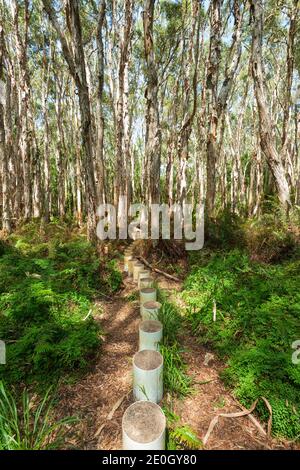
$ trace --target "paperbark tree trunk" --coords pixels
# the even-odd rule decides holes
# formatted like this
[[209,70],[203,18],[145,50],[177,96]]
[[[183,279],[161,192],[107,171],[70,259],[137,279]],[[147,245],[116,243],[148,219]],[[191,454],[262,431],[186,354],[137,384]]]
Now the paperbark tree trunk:
[[[216,169],[218,153],[221,153],[221,149],[223,141],[224,120],[229,98],[231,92],[241,56],[242,25],[245,2],[234,0],[233,4],[234,26],[231,43],[226,61],[224,78],[219,93],[218,87],[221,59],[221,7],[224,0],[211,0],[211,27],[210,48],[208,65],[207,84],[210,110],[209,117],[209,128],[207,142],[207,186],[206,203],[208,215],[212,215],[214,211],[216,192]],[[221,133],[218,143],[218,132],[220,126],[221,128]],[[219,125],[220,121],[222,125]]]
[[98,79],[97,102],[98,107],[97,112],[97,132],[96,155],[96,160],[98,180],[97,189],[99,204],[105,203],[105,189],[104,158],[104,124],[103,101],[104,79],[104,57],[103,34],[103,28],[105,19],[106,5],[105,0],[100,0],[98,17],[96,43],[97,41],[98,70]]
[[14,0],[12,0],[12,11],[15,34],[16,52],[18,60],[19,72],[19,84],[20,88],[19,93],[20,99],[19,114],[19,123],[20,129],[18,146],[19,150],[20,159],[22,163],[23,175],[23,217],[26,222],[31,218],[32,212],[32,186],[31,163],[30,135],[29,122],[30,111],[29,110],[30,86],[27,55],[28,43],[29,15],[29,4],[28,0],[25,0],[24,5],[24,39],[21,38],[19,23],[19,15],[20,5]]
[[219,72],[219,68],[221,57],[221,41],[220,37],[221,33],[221,8],[222,0],[212,0],[210,5],[211,13],[211,28],[209,52],[208,69],[206,83],[208,99],[210,108],[209,123],[209,128],[207,138],[207,161],[206,163],[207,171],[206,208],[209,216],[213,213],[215,203],[216,187],[216,160],[217,128],[218,124],[217,105],[217,89]]
[[50,155],[50,135],[49,122],[48,101],[50,81],[50,74],[51,54],[52,48],[50,43],[49,50],[49,57],[47,57],[46,50],[46,45],[44,40],[43,68],[43,78],[42,99],[42,103],[44,126],[44,143],[43,147],[44,153],[44,193],[43,214],[44,220],[47,224],[50,220],[50,206],[51,202],[50,187],[51,176]]
[[144,37],[144,47],[146,63],[146,90],[145,94],[146,100],[146,114],[145,159],[145,174],[146,186],[145,197],[148,204],[160,202],[160,173],[161,151],[161,134],[159,114],[158,95],[158,83],[157,66],[155,58],[154,49],[153,27],[155,0],[145,0],[144,5],[143,17]]
[[[179,168],[177,182],[177,199],[181,204],[185,202],[187,191],[187,177],[186,173],[189,151],[188,147],[192,129],[193,122],[197,109],[197,93],[198,71],[199,45],[200,21],[200,12],[202,7],[202,3],[194,0],[191,5],[192,21],[188,45],[189,53],[187,59],[187,63],[185,64],[186,49],[187,49],[184,36],[182,40],[183,67],[184,73],[183,79],[185,92],[183,99],[183,118],[181,127],[179,133],[178,142]],[[184,20],[183,20],[183,37],[185,33]]]
[[71,38],[71,48],[69,45],[58,21],[51,0],[43,0],[44,8],[52,25],[56,31],[62,47],[63,54],[76,85],[78,92],[81,121],[81,135],[84,152],[83,153],[84,158],[83,165],[85,173],[87,195],[88,229],[88,236],[90,240],[95,240],[96,236],[96,207],[97,207],[92,141],[92,121],[88,87],[87,82],[85,62],[85,56],[83,46],[80,15],[79,4],[79,0],[66,0],[66,17],[67,25]]
[[8,233],[10,233],[11,229],[10,199],[9,194],[9,180],[8,161],[8,157],[6,145],[5,131],[4,116],[4,106],[6,102],[7,92],[7,87],[4,87],[5,81],[4,55],[5,51],[4,38],[4,33],[2,25],[0,23],[0,80],[2,85],[4,86],[0,88],[4,95],[1,94],[0,99],[0,161],[2,177],[2,228]]
[[65,179],[66,177],[66,167],[67,163],[66,158],[66,151],[64,133],[64,128],[62,119],[63,115],[63,107],[62,98],[64,91],[64,81],[62,77],[57,77],[56,84],[56,92],[55,107],[57,126],[57,155],[56,159],[57,163],[58,179],[58,186],[57,190],[58,194],[58,214],[61,219],[65,219],[66,201]]
[[[116,180],[115,187],[115,196],[116,204],[119,200],[119,197],[126,195],[128,198],[128,172],[128,159],[130,160],[128,137],[129,139],[128,108],[128,65],[130,54],[130,49],[132,30],[132,14],[133,4],[132,0],[125,0],[124,5],[123,20],[124,22],[122,30],[118,71],[118,84],[116,110],[116,163],[115,176]],[[125,133],[125,127],[126,129],[126,136]]]
[[281,156],[278,152],[275,145],[274,124],[271,118],[270,110],[268,109],[265,86],[265,79],[263,67],[262,56],[263,28],[263,7],[262,0],[251,1],[251,9],[253,25],[252,34],[252,72],[255,94],[258,110],[261,148],[265,156],[276,185],[278,196],[281,204],[287,211],[291,204],[290,197],[290,192]]
[[289,17],[290,22],[288,34],[287,48],[286,69],[285,90],[283,107],[284,107],[283,123],[282,130],[282,147],[283,161],[287,160],[286,159],[286,155],[288,151],[289,140],[289,128],[291,115],[290,111],[291,107],[291,92],[293,79],[294,63],[294,56],[295,40],[297,28],[297,21],[299,14],[299,0],[293,0],[293,6],[290,12]]

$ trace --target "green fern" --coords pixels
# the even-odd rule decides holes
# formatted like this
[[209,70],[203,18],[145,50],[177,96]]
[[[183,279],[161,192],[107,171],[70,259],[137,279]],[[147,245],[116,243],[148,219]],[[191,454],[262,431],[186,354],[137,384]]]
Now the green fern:
[[194,450],[201,449],[203,445],[201,441],[196,434],[188,425],[183,425],[185,426],[180,426],[176,427],[169,432],[169,438],[171,445],[175,443],[177,450]]

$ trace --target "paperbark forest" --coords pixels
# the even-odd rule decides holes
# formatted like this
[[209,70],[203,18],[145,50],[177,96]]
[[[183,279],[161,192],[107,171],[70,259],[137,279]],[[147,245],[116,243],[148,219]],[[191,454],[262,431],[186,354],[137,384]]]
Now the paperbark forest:
[[[1,450],[104,450],[139,450],[171,450],[193,452],[166,454],[171,458],[198,457],[197,450],[300,450],[300,0],[0,0],[0,458],[8,458]],[[99,459],[99,453],[86,453],[85,462],[90,458]],[[164,458],[164,453],[152,454]]]
[[278,204],[287,212],[300,204],[300,178],[299,134],[300,130],[299,77],[300,70],[299,1],[188,0],[184,1],[81,0],[2,0],[0,4],[0,105],[1,211],[2,229],[7,233],[21,223],[38,217],[48,222],[52,218],[75,219],[79,225],[87,222],[89,238],[95,233],[97,205],[104,202],[116,203],[120,195],[126,195],[129,202],[143,201],[168,203],[205,201],[207,214],[213,218],[221,209],[252,217],[260,214],[267,200]]

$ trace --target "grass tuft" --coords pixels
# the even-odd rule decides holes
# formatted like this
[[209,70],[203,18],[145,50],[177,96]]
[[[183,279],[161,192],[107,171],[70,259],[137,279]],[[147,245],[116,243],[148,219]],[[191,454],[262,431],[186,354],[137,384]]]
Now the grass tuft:
[[76,422],[76,418],[69,417],[59,420],[54,420],[52,411],[54,398],[51,395],[51,389],[48,389],[43,398],[38,401],[30,396],[25,388],[22,394],[21,403],[18,403],[15,396],[7,390],[2,382],[0,382],[0,450],[41,450],[58,449],[64,441],[69,426]]

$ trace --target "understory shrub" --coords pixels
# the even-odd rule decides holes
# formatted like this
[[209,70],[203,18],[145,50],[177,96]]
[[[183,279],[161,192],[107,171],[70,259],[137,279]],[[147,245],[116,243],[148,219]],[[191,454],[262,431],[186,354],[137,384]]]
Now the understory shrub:
[[243,236],[245,245],[251,257],[250,259],[265,262],[277,262],[292,256],[297,250],[297,239],[293,230],[284,219],[275,213],[267,213],[255,219],[249,219],[243,223]]
[[205,222],[205,242],[206,246],[212,249],[223,250],[231,249],[238,247],[247,251],[251,259],[255,261],[259,261],[267,263],[274,262],[290,258],[300,253],[299,249],[300,235],[300,208],[295,207],[288,217],[279,206],[269,200],[267,209],[260,216],[249,218],[232,213],[228,208],[219,212],[214,219],[207,219]]

